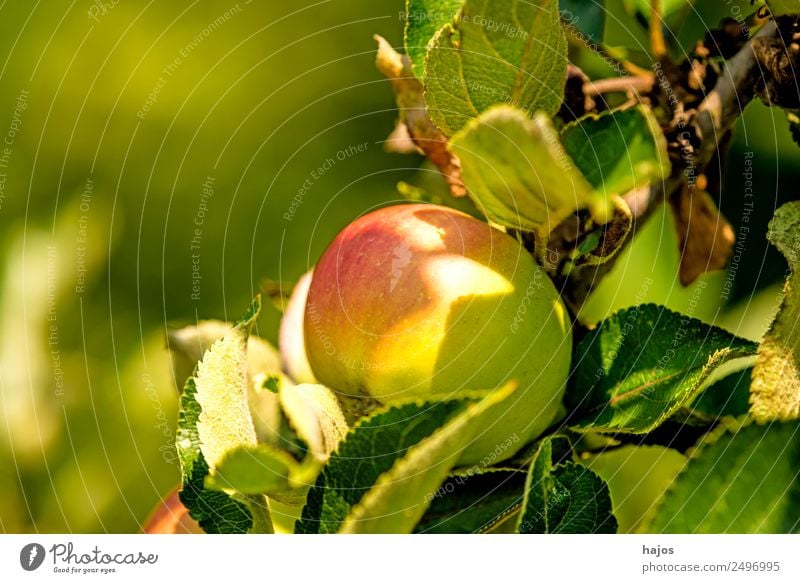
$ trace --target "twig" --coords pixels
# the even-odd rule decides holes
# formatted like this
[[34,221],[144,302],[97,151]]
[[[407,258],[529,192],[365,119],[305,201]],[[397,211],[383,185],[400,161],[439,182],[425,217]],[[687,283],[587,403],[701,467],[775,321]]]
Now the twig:
[[653,56],[658,60],[663,60],[668,56],[668,52],[663,31],[663,24],[661,6],[661,0],[651,0],[651,16],[649,29],[651,49]]
[[[700,105],[696,114],[691,122],[700,144],[694,154],[694,163],[697,175],[702,174],[703,170],[717,152],[719,145],[729,133],[747,105],[754,99],[759,82],[768,74],[761,66],[756,49],[760,40],[777,37],[778,31],[775,22],[769,22],[733,57],[726,62],[725,70],[718,80],[714,88]],[[637,198],[633,232],[637,231],[662,202],[684,186],[683,166],[674,163],[672,175],[664,181],[651,186],[648,197],[642,197],[641,193],[633,193]],[[616,259],[621,256],[621,250],[612,258],[600,266],[588,266],[573,273],[569,282],[567,298],[573,309],[578,309],[603,278],[612,268]],[[631,243],[632,236],[623,243],[623,248]]]
[[699,106],[695,122],[699,135],[703,138],[698,157],[701,163],[706,164],[713,157],[717,144],[732,127],[745,108],[756,95],[756,87],[766,74],[760,65],[754,46],[761,39],[778,36],[777,23],[770,21],[762,27],[758,34],[733,57],[729,60],[714,89]]
[[653,88],[654,80],[654,75],[648,72],[644,75],[604,79],[588,83],[584,86],[584,91],[586,95],[592,97],[610,93],[625,93],[642,94],[650,92]]

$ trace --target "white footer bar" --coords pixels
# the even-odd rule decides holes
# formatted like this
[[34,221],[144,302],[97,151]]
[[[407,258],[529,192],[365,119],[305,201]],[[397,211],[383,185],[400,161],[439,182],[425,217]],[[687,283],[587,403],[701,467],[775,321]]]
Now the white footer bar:
[[452,535],[380,536],[284,536],[0,535],[0,581],[106,581],[110,582],[175,581],[264,582],[308,581],[318,577],[326,583],[395,583],[425,583],[432,581],[484,582],[539,581],[573,581],[582,576],[593,581],[674,581],[685,580],[761,582],[800,581],[800,537],[792,535],[768,536],[764,535],[576,536]]

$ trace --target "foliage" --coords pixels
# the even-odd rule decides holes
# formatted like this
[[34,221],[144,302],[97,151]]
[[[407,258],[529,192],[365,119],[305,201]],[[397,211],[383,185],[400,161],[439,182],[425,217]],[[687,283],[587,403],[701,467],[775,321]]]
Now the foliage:
[[800,426],[797,422],[782,423],[777,422],[762,426],[751,424],[740,427],[735,424],[726,424],[703,440],[681,473],[664,495],[647,530],[656,533],[800,533],[800,477],[797,462],[800,445],[798,437]]
[[[363,18],[365,10],[399,10],[357,0],[338,6],[308,2],[296,7],[244,4],[220,21],[229,6],[211,2],[189,10],[166,4],[152,15],[115,2],[86,37],[86,16],[38,10],[22,4],[5,8],[7,63],[0,98],[17,134],[0,182],[0,219],[3,223],[0,362],[5,410],[0,461],[18,471],[1,477],[0,523],[9,531],[129,531],[138,528],[153,501],[180,481],[181,501],[206,532],[610,532],[637,528],[657,532],[797,532],[797,422],[800,405],[797,323],[797,205],[763,198],[774,192],[792,193],[799,159],[782,114],[752,104],[742,116],[745,132],[730,132],[744,105],[758,96],[771,103],[763,82],[737,87],[735,104],[714,89],[718,80],[748,79],[747,70],[726,74],[737,53],[759,56],[736,26],[750,27],[750,38],[770,29],[764,3],[785,27],[800,10],[796,0],[713,2],[662,1],[658,20],[648,0],[406,0],[404,43],[396,19]],[[167,333],[173,369],[163,348],[164,324],[240,309],[262,278],[292,279],[306,271],[323,243],[347,221],[371,206],[394,200],[393,185],[402,178],[401,194],[469,210],[517,239],[545,267],[573,311],[576,343],[563,418],[508,462],[456,467],[456,452],[471,440],[485,413],[514,394],[511,384],[458,399],[410,403],[346,420],[331,389],[291,378],[272,341],[280,315],[257,305],[236,325],[194,325]],[[651,443],[670,450],[672,466],[642,502],[625,507],[613,469],[615,450],[650,451]],[[379,150],[395,116],[362,48],[372,33],[382,34],[378,61],[396,93],[399,124],[389,147],[427,156],[420,174]],[[748,286],[739,297],[780,278],[789,262],[777,313],[764,295],[754,297],[742,325],[725,304],[731,286]],[[738,162],[748,154],[760,167],[749,189],[765,193],[751,216]],[[365,152],[339,160],[336,153],[348,144],[369,144]],[[781,125],[772,142],[745,125]],[[213,22],[215,32],[185,51],[186,41]],[[240,50],[242,39],[264,38],[263,50]],[[583,311],[587,299],[611,298],[601,310]],[[686,275],[678,271],[676,253],[692,259]],[[708,110],[713,138],[697,119]],[[316,169],[329,158],[337,162],[321,176]],[[796,134],[798,107],[786,111]],[[778,252],[760,253],[767,236]],[[759,62],[764,77],[777,59]],[[694,292],[708,290],[697,309]],[[20,87],[32,98],[20,107]],[[647,475],[654,465],[627,474]]]
[[559,24],[558,0],[487,0],[466,0],[456,19],[440,28],[429,43],[423,79],[429,115],[444,134],[451,136],[493,105],[506,103],[532,113],[540,111],[550,114],[557,112],[563,97],[563,81],[567,62],[565,33]]
[[776,212],[768,234],[769,241],[778,248],[788,261],[791,272],[784,287],[782,305],[769,332],[759,347],[759,357],[753,372],[753,381],[751,391],[751,407],[753,416],[760,421],[780,420],[785,421],[800,419],[800,333],[797,329],[797,323],[800,318],[800,300],[797,295],[800,284],[800,261],[800,204],[793,202],[783,206]]
[[697,396],[713,372],[729,360],[755,355],[757,345],[698,321],[653,305],[643,305],[615,314],[586,336],[575,349],[573,387],[569,392],[566,401],[572,412],[568,421],[573,428],[580,431],[643,433],[650,432]]
[[[289,405],[298,388],[277,376],[270,386],[291,423],[290,440],[265,443],[257,435],[249,412],[247,334],[258,307],[207,350],[184,391],[181,422],[185,504],[207,531],[270,529],[269,500],[290,500],[301,515],[294,528],[297,533],[465,532],[566,533],[614,533],[621,527],[656,532],[795,532],[800,523],[796,461],[798,451],[795,315],[797,208],[793,203],[776,212],[769,238],[789,260],[792,270],[775,323],[761,344],[660,305],[639,303],[579,329],[560,422],[499,465],[488,459],[474,467],[457,467],[459,456],[503,401],[514,398],[516,384],[444,398],[407,402],[365,412],[349,427],[334,422],[330,447],[322,449],[298,421],[315,398]],[[566,81],[568,26],[575,26],[593,42],[604,42],[602,3],[417,0],[407,0],[404,56],[379,37],[378,67],[392,82],[399,109],[399,128],[405,126],[409,140],[442,171],[452,196],[467,194],[486,221],[517,236],[552,275],[568,286],[586,269],[613,262],[627,242],[637,214],[633,193],[665,191],[708,198],[705,183],[697,193],[666,132],[665,112],[645,103],[597,108],[576,120],[565,119],[559,108],[570,97]],[[648,476],[665,492],[636,491],[647,502],[629,503],[616,476],[620,457],[605,452],[634,437],[660,444],[661,450],[627,446],[638,461],[622,474]],[[547,263],[552,250],[571,241],[571,269],[560,270]],[[681,215],[679,224],[704,235],[712,220]],[[699,442],[680,447],[681,436],[667,433],[680,425],[696,433]],[[626,10],[651,22],[650,4],[625,2]],[[668,2],[659,17],[671,20],[682,12],[682,3]],[[666,60],[657,28],[651,25],[652,50]],[[667,471],[652,472],[653,451],[669,462]],[[613,238],[606,234],[612,221],[623,225]],[[426,196],[419,187],[404,184],[404,191]]]
[[523,510],[520,516],[518,530],[521,534],[576,533],[616,533],[618,523],[612,513],[611,501],[607,485],[595,472],[568,460],[561,460],[554,456],[553,439],[544,439],[530,464]]

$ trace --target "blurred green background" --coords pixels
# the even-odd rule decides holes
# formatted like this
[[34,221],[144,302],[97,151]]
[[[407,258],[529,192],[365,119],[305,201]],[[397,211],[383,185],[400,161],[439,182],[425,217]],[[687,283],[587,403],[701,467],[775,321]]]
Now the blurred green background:
[[[163,337],[167,326],[208,318],[234,319],[248,304],[264,278],[293,281],[312,264],[336,232],[361,212],[397,198],[397,181],[413,180],[420,158],[387,154],[382,146],[396,119],[391,89],[374,68],[374,33],[401,43],[403,0],[138,2],[92,1],[16,2],[0,5],[0,320],[0,532],[132,532],[138,530],[154,505],[179,481],[174,451],[176,396]],[[598,320],[610,311],[640,301],[656,301],[757,339],[768,323],[785,265],[768,247],[762,234],[774,208],[791,194],[800,173],[800,159],[781,115],[755,104],[739,129],[726,182],[726,210],[736,230],[742,214],[741,162],[753,150],[759,224],[748,236],[730,299],[721,294],[727,274],[708,275],[699,286],[682,290],[676,280],[678,250],[669,216],[656,215],[587,307],[584,317]],[[725,15],[716,2],[701,3],[675,34],[691,39]],[[606,23],[620,44],[632,44],[637,20],[623,9],[623,0],[608,4],[619,17]],[[278,312],[266,308],[256,332],[275,341]],[[292,198],[303,189],[302,204],[292,206]]]

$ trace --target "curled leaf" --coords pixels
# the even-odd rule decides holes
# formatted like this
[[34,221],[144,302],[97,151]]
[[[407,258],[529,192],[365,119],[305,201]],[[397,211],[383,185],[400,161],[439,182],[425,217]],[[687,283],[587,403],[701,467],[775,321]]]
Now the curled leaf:
[[205,484],[206,478],[224,458],[227,452],[242,446],[256,444],[256,434],[249,408],[249,391],[247,342],[250,330],[260,312],[261,302],[258,296],[240,321],[236,323],[222,339],[217,341],[207,350],[194,375],[188,378],[181,396],[181,405],[176,442],[181,465],[182,481],[180,500],[189,510],[190,514],[207,533],[273,532],[273,528],[266,501],[262,496],[244,497],[235,493],[208,490]]
[[[175,381],[177,386],[182,389],[188,377],[191,376],[197,364],[203,357],[206,351],[217,341],[225,337],[234,327],[230,324],[222,321],[212,320],[205,320],[193,325],[175,329],[170,329],[167,333],[167,345],[170,351]],[[247,345],[247,358],[248,376],[252,377],[261,374],[270,374],[279,372],[281,368],[281,357],[276,349],[266,341],[255,336],[250,336]]]
[[282,386],[279,393],[280,401],[284,414],[297,435],[308,447],[311,454],[320,462],[326,461],[330,453],[334,451],[349,429],[337,398],[331,390],[321,385],[303,384],[295,386]]
[[308,360],[305,346],[304,321],[307,295],[313,276],[313,269],[301,277],[294,287],[281,320],[279,336],[280,355],[283,361],[283,367],[295,383],[317,383]]
[[595,192],[564,151],[558,134],[547,115],[536,115],[532,120],[521,110],[508,106],[499,106],[491,109],[470,123],[452,139],[451,149],[462,159],[465,182],[476,205],[491,221],[509,228],[533,232],[545,239],[556,226],[578,209],[587,207],[606,220],[614,208],[603,196]]
[[769,331],[759,347],[757,363],[753,371],[750,397],[751,413],[760,423],[775,420],[789,421],[800,418],[800,325],[800,298],[798,292],[800,283],[800,202],[790,202],[778,209],[769,227],[768,238],[788,260],[791,271],[783,289],[783,302]]
[[680,280],[682,285],[689,286],[702,274],[725,269],[733,255],[735,236],[730,224],[720,212],[709,194],[701,190],[684,188],[670,198],[681,253],[680,258]]
[[448,422],[433,434],[405,453],[388,471],[381,475],[350,512],[341,525],[339,532],[347,534],[370,533],[410,533],[431,504],[433,494],[456,465],[462,452],[480,433],[486,422],[503,402],[513,394],[517,387],[513,382],[504,387],[493,391]]

